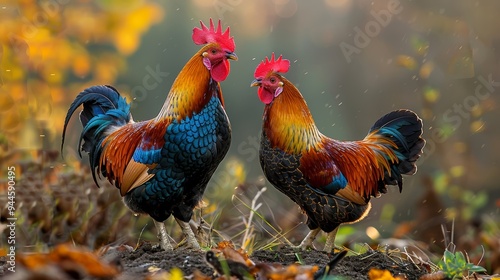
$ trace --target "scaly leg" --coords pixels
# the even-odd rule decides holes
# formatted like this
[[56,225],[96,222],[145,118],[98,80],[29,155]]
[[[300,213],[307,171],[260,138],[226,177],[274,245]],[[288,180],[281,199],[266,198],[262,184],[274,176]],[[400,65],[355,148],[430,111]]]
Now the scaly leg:
[[159,222],[155,220],[153,220],[158,232],[158,237],[160,241],[160,247],[166,251],[170,251],[174,249],[173,248],[171,244],[170,245],[169,237],[166,230],[165,226],[163,222]]
[[176,218],[177,223],[178,223],[186,237],[187,242],[189,247],[191,248],[200,250],[201,248],[197,240],[196,239],[195,235],[190,226],[189,223],[185,222],[182,221]]
[[300,250],[314,249],[314,247],[312,245],[312,244],[315,239],[317,235],[320,231],[320,228],[316,228],[318,229],[310,230],[310,231],[299,245],[293,247],[295,248],[302,249]]
[[329,233],[328,234],[324,249],[325,252],[329,253],[333,251],[335,238],[338,230],[338,226],[336,229]]
[[[200,224],[196,223],[192,218],[189,223],[191,227],[196,229],[194,232],[197,241],[199,242],[200,246],[209,247],[210,247],[211,241],[209,231],[210,233],[211,229],[212,228],[205,229],[204,224],[206,228],[207,222],[202,219],[204,218],[200,218]],[[207,229],[209,232],[206,231]]]

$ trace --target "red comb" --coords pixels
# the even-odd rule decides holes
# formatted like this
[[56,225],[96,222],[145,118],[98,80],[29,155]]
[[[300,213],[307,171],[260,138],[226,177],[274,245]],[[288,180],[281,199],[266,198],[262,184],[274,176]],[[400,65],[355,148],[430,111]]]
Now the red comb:
[[257,67],[254,74],[254,77],[257,78],[263,77],[267,75],[271,72],[282,73],[284,73],[288,72],[290,65],[290,61],[287,59],[282,59],[282,55],[281,54],[277,60],[275,60],[275,56],[273,52],[270,60],[266,56],[265,60],[260,63]]
[[235,47],[234,38],[229,35],[230,31],[229,26],[223,34],[222,31],[222,27],[220,19],[218,22],[217,30],[215,30],[214,24],[211,18],[210,21],[210,29],[200,20],[201,28],[194,28],[192,38],[195,44],[205,44],[214,42],[219,44],[221,47],[226,49],[232,52],[234,52]]

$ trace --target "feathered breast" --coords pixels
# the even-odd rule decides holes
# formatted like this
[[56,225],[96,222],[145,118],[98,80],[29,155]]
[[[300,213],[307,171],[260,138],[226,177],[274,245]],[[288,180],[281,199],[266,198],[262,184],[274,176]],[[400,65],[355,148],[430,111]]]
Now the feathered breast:
[[322,135],[317,129],[311,114],[304,99],[296,87],[290,82],[281,76],[282,81],[284,82],[283,91],[274,101],[266,106],[264,112],[263,132],[270,141],[271,147],[277,147],[288,153],[298,154],[313,147],[319,143]]

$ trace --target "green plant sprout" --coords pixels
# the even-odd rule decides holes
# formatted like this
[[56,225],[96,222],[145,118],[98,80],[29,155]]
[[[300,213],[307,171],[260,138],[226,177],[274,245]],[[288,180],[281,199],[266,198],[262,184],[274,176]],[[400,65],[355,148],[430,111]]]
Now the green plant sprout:
[[468,273],[473,273],[486,272],[486,269],[482,267],[469,262],[466,259],[463,253],[459,251],[454,253],[446,249],[444,253],[444,257],[439,261],[438,266],[444,273],[448,278],[453,279],[458,279],[463,278],[465,273],[470,274]]

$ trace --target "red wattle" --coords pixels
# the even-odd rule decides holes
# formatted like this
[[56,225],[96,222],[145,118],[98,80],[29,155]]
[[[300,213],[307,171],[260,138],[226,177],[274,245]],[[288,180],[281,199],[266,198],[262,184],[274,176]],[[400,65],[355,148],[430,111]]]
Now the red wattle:
[[212,78],[216,81],[219,82],[224,81],[227,77],[229,73],[230,69],[230,65],[228,60],[227,59],[223,59],[223,61],[214,66],[213,67],[211,71]]
[[258,92],[259,99],[266,105],[272,102],[274,98],[274,96],[272,93],[265,89],[261,87],[259,87]]

